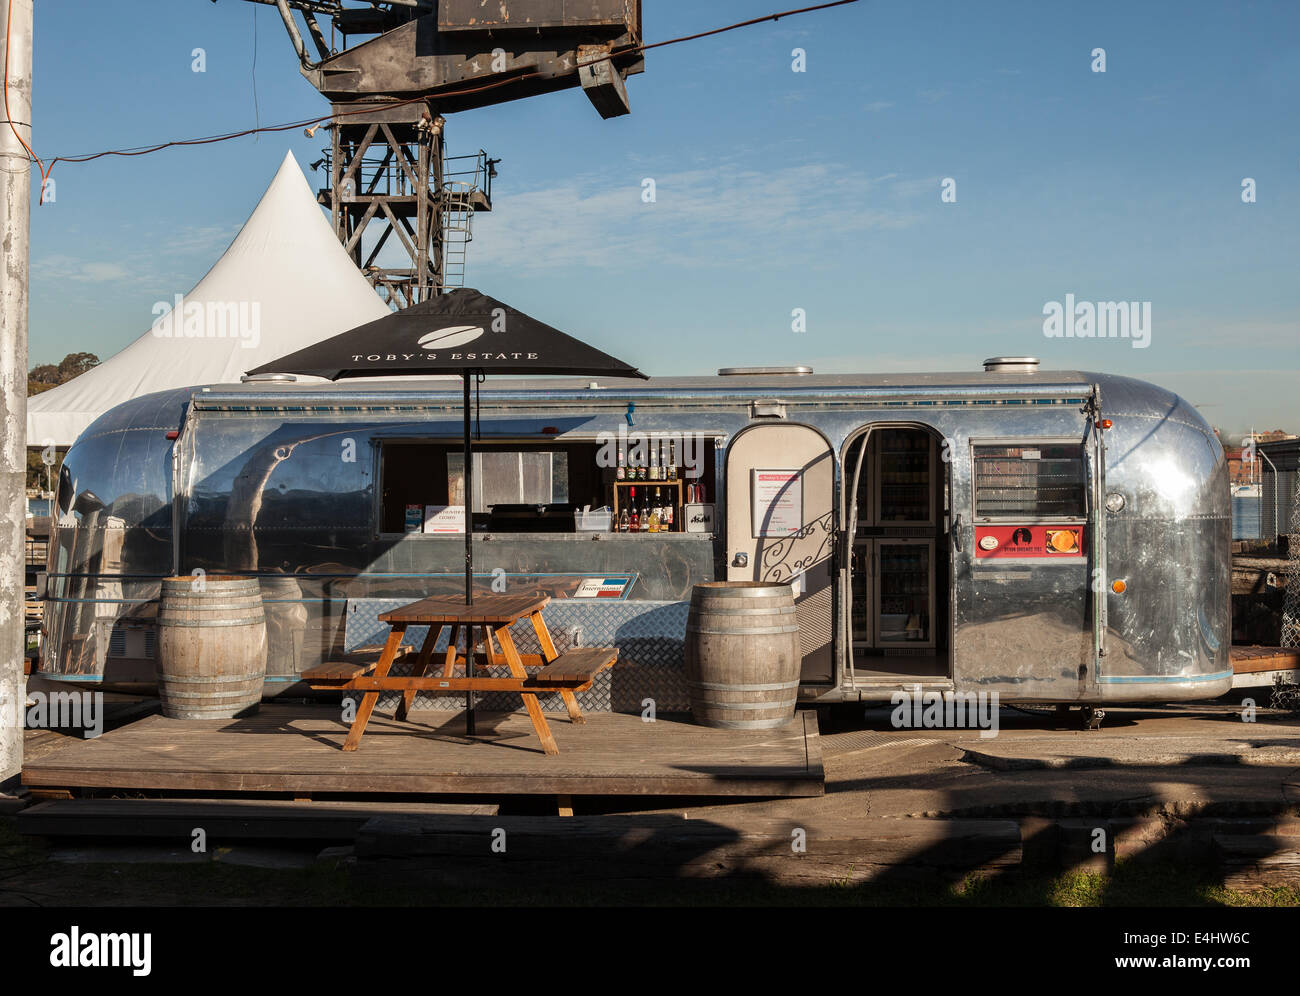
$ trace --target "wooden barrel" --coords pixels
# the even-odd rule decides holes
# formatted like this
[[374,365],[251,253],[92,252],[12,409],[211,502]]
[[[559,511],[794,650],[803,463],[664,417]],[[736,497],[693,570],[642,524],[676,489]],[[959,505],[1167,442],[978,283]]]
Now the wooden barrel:
[[211,575],[198,577],[179,577],[164,579],[158,620],[159,690],[163,715],[180,719],[216,719],[231,718],[256,712],[261,698],[267,663],[267,636],[260,585],[256,578]]
[[788,585],[753,582],[710,582],[693,586],[685,643],[685,671],[692,712],[697,722],[704,726],[737,729],[765,729],[783,726],[793,718],[798,691],[802,655],[792,588]]

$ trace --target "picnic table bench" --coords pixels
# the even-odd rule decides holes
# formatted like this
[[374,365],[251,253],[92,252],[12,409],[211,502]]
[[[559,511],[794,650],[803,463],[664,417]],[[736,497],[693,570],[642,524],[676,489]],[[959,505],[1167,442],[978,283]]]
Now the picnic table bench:
[[[471,606],[456,597],[431,597],[378,615],[391,629],[383,647],[362,648],[338,661],[325,662],[301,673],[313,689],[338,689],[364,692],[362,700],[342,750],[356,751],[381,691],[400,691],[402,696],[394,716],[404,722],[418,692],[466,694],[466,733],[474,736],[474,692],[485,691],[519,693],[546,754],[559,753],[537,697],[559,691],[572,723],[585,723],[575,694],[589,689],[598,673],[618,660],[616,647],[582,647],[558,654],[541,614],[550,597],[538,595],[492,595],[480,595]],[[530,620],[542,654],[520,654],[509,628],[524,616]],[[419,651],[402,641],[408,626],[429,627]],[[505,664],[511,675],[497,679],[477,672]],[[435,660],[439,639],[444,630],[450,630],[439,668]],[[410,675],[392,675],[390,669],[399,662],[413,664]],[[457,646],[463,640],[463,653]]]

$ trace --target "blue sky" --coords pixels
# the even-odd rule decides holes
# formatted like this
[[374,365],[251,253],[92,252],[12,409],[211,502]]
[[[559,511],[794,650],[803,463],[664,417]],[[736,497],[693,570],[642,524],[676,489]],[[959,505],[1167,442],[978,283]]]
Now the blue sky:
[[[986,355],[1035,354],[1049,367],[1113,371],[1156,381],[1182,393],[1222,429],[1300,428],[1296,398],[1300,367],[1300,6],[1293,3],[860,3],[647,53],[647,73],[629,79],[632,115],[603,122],[580,92],[570,91],[451,116],[446,131],[452,155],[484,149],[502,160],[493,213],[477,217],[466,282],[658,374],[710,373],[720,366],[808,363],[820,372],[975,369]],[[56,201],[32,212],[31,362],[53,361],[76,349],[109,356],[149,328],[154,303],[190,289],[239,230],[288,148],[305,167],[323,146],[296,130],[210,146],[55,168]],[[34,144],[39,155],[76,154],[302,119],[325,111],[326,103],[302,77],[275,9],[231,0],[138,0],[109,4],[37,0]],[[1137,350],[1128,339],[1046,339],[1043,306],[1069,294],[1081,301],[1150,301],[1151,345]],[[781,0],[643,0],[647,41],[678,36],[781,9]],[[206,49],[206,73],[191,72],[193,48]],[[1257,202],[1242,203],[1244,177],[1256,180]],[[1095,47],[1106,49],[1106,73],[1091,71]],[[805,309],[807,332],[791,331],[791,312]],[[791,71],[794,48],[806,50],[806,72]],[[656,180],[656,202],[640,198],[645,177]],[[941,201],[943,179],[955,180],[956,202]]]

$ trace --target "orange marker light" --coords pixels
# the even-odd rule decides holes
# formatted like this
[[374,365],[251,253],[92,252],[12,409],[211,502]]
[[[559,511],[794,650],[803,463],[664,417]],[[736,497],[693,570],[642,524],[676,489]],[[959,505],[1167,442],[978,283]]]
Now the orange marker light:
[[1111,429],[1113,425],[1113,421],[1109,419],[1103,419],[1098,423],[1101,429],[1106,430]]
[[1113,592],[1117,594],[1123,594],[1126,590],[1127,586],[1125,580],[1118,579],[1113,581],[1111,587]]

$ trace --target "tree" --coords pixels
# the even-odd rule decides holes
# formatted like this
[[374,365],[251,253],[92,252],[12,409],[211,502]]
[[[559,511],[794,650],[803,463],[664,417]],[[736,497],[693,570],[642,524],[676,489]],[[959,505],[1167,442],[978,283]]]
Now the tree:
[[86,372],[99,364],[99,360],[96,354],[85,352],[67,354],[58,364],[43,364],[33,367],[29,372],[29,395],[39,393],[52,387],[60,385]]
[[[27,392],[29,397],[36,395],[67,382],[98,365],[100,361],[95,354],[87,352],[67,354],[58,364],[40,364],[29,369]],[[27,451],[26,472],[26,488],[43,491],[54,474],[47,474],[40,446],[29,446]],[[56,450],[53,466],[56,470],[67,448]]]

